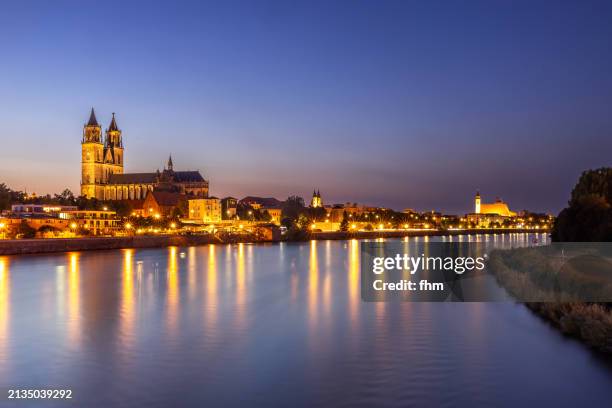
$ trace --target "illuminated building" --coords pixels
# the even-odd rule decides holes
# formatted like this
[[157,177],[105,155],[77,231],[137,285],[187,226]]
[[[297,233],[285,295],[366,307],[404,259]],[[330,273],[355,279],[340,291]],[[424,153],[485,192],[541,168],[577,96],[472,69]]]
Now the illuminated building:
[[222,212],[222,219],[232,219],[236,216],[238,200],[233,197],[226,197],[221,200]]
[[140,200],[145,198],[148,191],[152,191],[162,186],[166,189],[170,188],[175,191],[189,196],[202,197],[208,197],[208,181],[203,178],[199,171],[174,171],[172,158],[170,157],[164,170],[150,173],[124,173],[124,148],[122,136],[122,131],[118,128],[114,112],[110,124],[103,139],[102,130],[92,108],[88,122],[84,125],[82,141],[81,174],[81,196],[103,200]]
[[76,206],[67,206],[48,204],[12,204],[11,207],[11,213],[21,215],[25,215],[29,214],[36,215],[40,214],[55,215],[63,211],[74,211],[79,208]]
[[503,217],[515,217],[517,214],[509,209],[508,205],[498,197],[494,203],[485,204],[481,202],[481,197],[478,191],[475,197],[475,214],[494,214],[499,215]]
[[518,215],[509,209],[508,204],[498,198],[494,203],[483,203],[479,192],[477,192],[474,199],[474,213],[470,214],[467,214],[466,218],[469,223],[478,227],[482,227],[486,228],[494,224],[502,224],[509,219],[514,218]]
[[311,208],[318,208],[323,207],[323,204],[321,196],[320,191],[313,191],[313,194],[310,205]]
[[282,208],[262,207],[261,210],[263,212],[267,212],[270,216],[270,222],[271,222],[280,226],[282,214]]
[[178,214],[183,213],[186,209],[187,196],[180,193],[168,191],[161,191],[155,190],[148,193],[142,205],[141,215],[148,217],[171,217]]
[[221,200],[215,197],[210,198],[192,199],[188,201],[189,209],[189,219],[199,222],[206,223],[217,223],[221,222],[222,207],[221,206]]

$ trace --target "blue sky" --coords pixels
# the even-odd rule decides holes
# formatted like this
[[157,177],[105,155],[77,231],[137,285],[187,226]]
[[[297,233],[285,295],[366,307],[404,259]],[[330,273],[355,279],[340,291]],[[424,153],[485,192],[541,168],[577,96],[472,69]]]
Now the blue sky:
[[354,201],[397,208],[436,209],[457,212],[470,211],[474,192],[479,188],[486,202],[500,195],[514,208],[556,212],[564,206],[581,170],[612,164],[612,47],[612,2],[417,2],[397,1],[298,2],[268,1],[224,2],[27,2],[4,3],[0,19],[0,80],[2,137],[0,179],[14,188],[45,193],[68,187],[78,192],[81,130],[92,105],[105,128],[114,112],[124,133],[126,172],[152,171],[161,167],[171,152],[177,169],[199,169],[210,182],[213,195],[309,196],[313,188],[320,189],[326,202]]

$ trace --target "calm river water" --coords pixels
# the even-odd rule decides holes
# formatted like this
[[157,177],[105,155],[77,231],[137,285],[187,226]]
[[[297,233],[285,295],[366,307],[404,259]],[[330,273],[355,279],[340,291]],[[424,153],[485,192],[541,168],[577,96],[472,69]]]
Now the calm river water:
[[[609,406],[612,396],[612,368],[582,345],[560,335],[523,306],[511,302],[489,303],[363,303],[360,298],[359,241],[315,241],[264,245],[239,244],[176,248],[71,253],[0,258],[0,406],[80,406],[88,407],[133,406],[162,407],[193,406],[455,406]],[[9,401],[5,398],[9,389],[60,388],[73,390],[72,403]],[[456,238],[484,241],[489,246],[527,245],[535,236],[515,234]],[[425,243],[425,238],[409,238],[418,242]]]

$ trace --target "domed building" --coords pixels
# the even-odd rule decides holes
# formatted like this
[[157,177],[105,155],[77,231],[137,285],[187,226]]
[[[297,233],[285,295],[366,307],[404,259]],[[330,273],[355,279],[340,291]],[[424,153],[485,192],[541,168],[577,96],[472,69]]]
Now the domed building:
[[470,214],[467,214],[467,219],[470,224],[475,224],[477,227],[488,228],[492,223],[501,224],[508,219],[517,216],[516,212],[510,211],[508,204],[499,198],[498,197],[494,203],[482,203],[481,195],[477,192],[474,199],[474,213]]
[[516,216],[516,213],[510,210],[507,204],[498,197],[494,203],[481,203],[481,197],[478,191],[475,197],[475,214],[494,214],[499,215],[505,217],[512,217]]

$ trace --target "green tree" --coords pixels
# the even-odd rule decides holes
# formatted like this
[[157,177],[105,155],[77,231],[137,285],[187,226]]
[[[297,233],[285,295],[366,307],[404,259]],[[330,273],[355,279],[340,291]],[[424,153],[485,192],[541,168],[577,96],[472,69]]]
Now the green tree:
[[54,196],[54,200],[57,204],[66,206],[75,205],[76,201],[76,200],[73,194],[70,189],[65,189],[59,194],[55,194]]
[[349,222],[348,215],[346,211],[343,211],[343,217],[339,227],[340,231],[345,232],[349,230]]
[[284,201],[282,208],[282,219],[288,219],[287,223],[291,224],[291,223],[296,221],[301,213],[303,213],[305,207],[303,198],[298,196],[290,196]]
[[27,221],[26,219],[22,220],[19,226],[17,233],[19,235],[23,238],[34,238],[36,233],[36,230],[29,225]]
[[267,210],[262,210],[264,211],[257,211],[257,219],[258,221],[269,222],[273,219]]
[[561,211],[556,220],[551,234],[553,241],[596,242],[604,241],[608,242],[612,241],[612,168],[602,168],[595,170],[590,170],[583,172],[572,192],[567,207]]
[[76,205],[78,206],[79,210],[96,210],[102,207],[102,203],[96,199],[94,198],[88,198],[84,196],[79,196],[75,201]]

